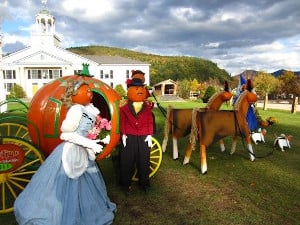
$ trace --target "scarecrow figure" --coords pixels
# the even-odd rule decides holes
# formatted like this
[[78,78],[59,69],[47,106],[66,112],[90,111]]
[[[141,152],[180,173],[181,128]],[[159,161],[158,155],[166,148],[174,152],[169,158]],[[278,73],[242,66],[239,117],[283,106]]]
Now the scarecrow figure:
[[127,95],[128,99],[120,108],[120,128],[122,140],[120,152],[120,183],[124,188],[127,194],[131,191],[132,176],[136,167],[138,174],[139,184],[146,193],[150,185],[149,179],[150,167],[150,151],[152,144],[152,136],[154,132],[154,119],[152,111],[154,104],[147,100],[149,93],[147,88],[144,84],[144,73],[139,70],[133,70],[131,79],[127,80]]

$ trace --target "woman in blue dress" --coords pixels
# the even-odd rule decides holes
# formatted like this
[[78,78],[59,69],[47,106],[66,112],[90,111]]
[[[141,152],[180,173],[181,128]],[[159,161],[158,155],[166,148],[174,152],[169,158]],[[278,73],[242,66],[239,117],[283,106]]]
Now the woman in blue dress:
[[95,161],[95,154],[102,150],[102,146],[96,143],[97,141],[86,138],[88,131],[93,128],[99,110],[91,104],[93,95],[88,85],[82,81],[78,81],[66,87],[66,92],[62,100],[69,108],[65,119],[62,124],[61,129],[62,133],[60,137],[64,142],[57,146],[38,170],[32,178],[30,182],[16,200],[14,206],[14,211],[18,225],[93,225],[112,224],[114,217],[114,211],[116,211],[116,205],[110,201],[103,178]]

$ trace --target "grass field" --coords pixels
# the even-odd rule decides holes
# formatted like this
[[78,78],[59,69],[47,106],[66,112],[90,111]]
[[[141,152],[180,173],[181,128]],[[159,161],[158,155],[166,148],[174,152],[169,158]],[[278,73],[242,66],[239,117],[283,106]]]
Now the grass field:
[[[228,150],[221,153],[217,142],[208,148],[208,172],[205,176],[200,173],[199,155],[198,146],[194,152],[189,165],[183,166],[182,162],[184,154],[184,149],[188,140],[187,138],[179,140],[180,160],[172,160],[171,140],[169,140],[167,150],[163,155],[163,159],[160,169],[151,179],[151,188],[148,194],[143,193],[135,183],[133,187],[133,193],[129,196],[125,196],[118,184],[118,171],[117,148],[111,156],[99,162],[100,167],[106,182],[108,193],[112,201],[116,203],[118,210],[114,221],[114,225],[140,225],[144,224],[151,225],[214,225],[218,224],[227,225],[290,225],[300,224],[300,118],[300,113],[292,114],[288,111],[278,110],[269,110],[265,111],[258,109],[262,118],[273,116],[278,118],[279,123],[267,128],[266,142],[254,146],[254,151],[258,158],[253,162],[251,162],[241,139],[238,144],[235,155],[230,155]],[[277,148],[273,148],[274,134],[282,134],[280,133],[290,134],[294,137],[291,142],[292,148],[282,152]],[[155,109],[157,132],[156,137],[161,143],[163,138],[164,118],[158,109]],[[16,225],[13,213],[0,216],[0,225]],[[170,104],[178,108],[199,107],[199,103],[162,103],[163,108]],[[231,140],[228,136],[225,140],[226,147],[230,150]]]

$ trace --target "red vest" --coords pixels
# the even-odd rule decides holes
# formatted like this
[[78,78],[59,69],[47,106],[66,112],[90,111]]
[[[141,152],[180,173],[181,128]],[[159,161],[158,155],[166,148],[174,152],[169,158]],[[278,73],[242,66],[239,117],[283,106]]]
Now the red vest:
[[154,124],[154,120],[152,112],[153,104],[149,102],[144,102],[141,110],[136,114],[133,107],[132,102],[128,101],[128,103],[120,108],[120,128],[121,134],[130,135],[144,136],[147,135],[153,135]]

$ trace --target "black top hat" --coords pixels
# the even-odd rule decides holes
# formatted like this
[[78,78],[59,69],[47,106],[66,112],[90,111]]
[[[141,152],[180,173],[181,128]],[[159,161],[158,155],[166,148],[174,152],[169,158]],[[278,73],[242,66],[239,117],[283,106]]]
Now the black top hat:
[[127,87],[128,88],[132,86],[144,86],[144,84],[141,79],[135,78],[131,79],[129,79],[126,81]]

